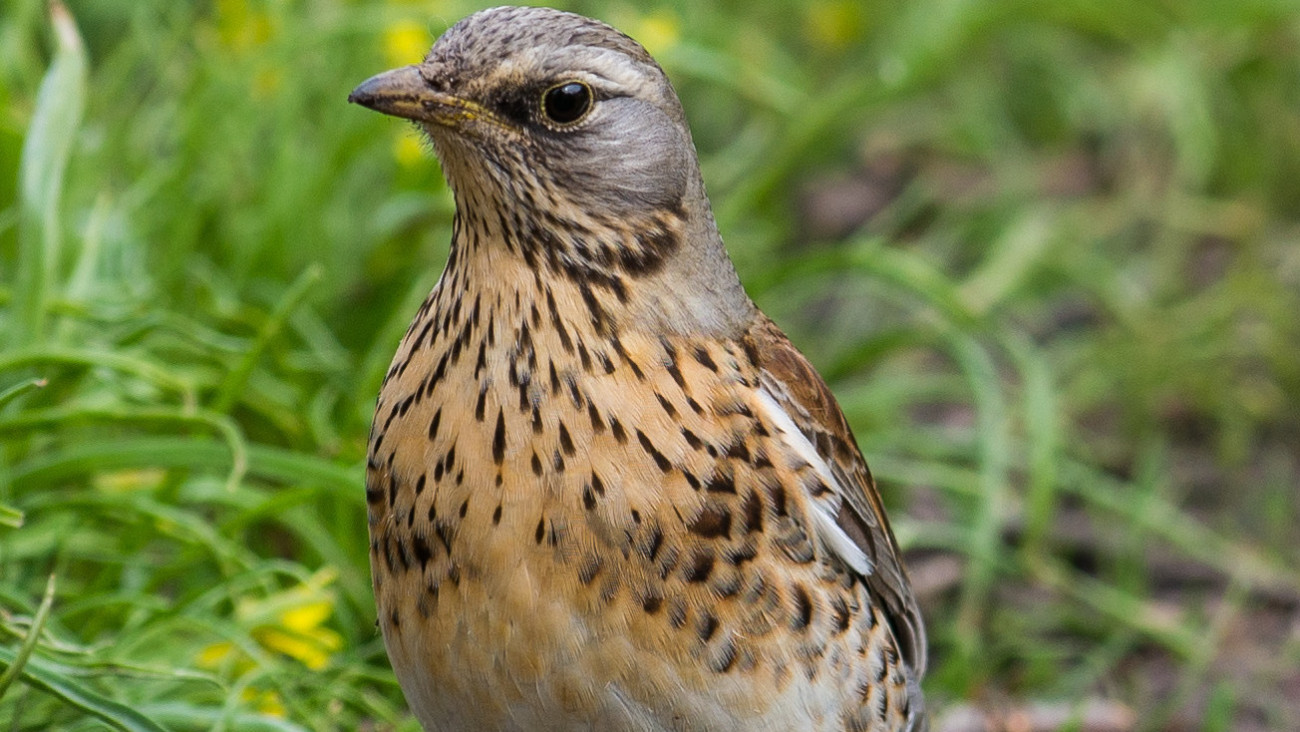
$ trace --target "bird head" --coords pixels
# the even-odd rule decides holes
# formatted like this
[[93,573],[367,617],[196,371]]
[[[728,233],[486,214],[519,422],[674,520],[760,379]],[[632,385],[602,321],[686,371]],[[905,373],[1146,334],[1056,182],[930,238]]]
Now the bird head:
[[663,70],[638,43],[609,26],[587,18],[547,8],[498,7],[471,15],[447,30],[422,62],[383,73],[358,86],[349,100],[384,113],[417,121],[432,139],[453,189],[478,188],[481,195],[532,197],[547,205],[567,204],[577,209],[597,209],[613,217],[681,207],[697,164],[682,108]]
[[[700,297],[716,291],[732,301],[729,311],[748,313],[748,304],[720,240],[704,190],[695,149],[682,107],[664,71],[640,44],[608,25],[579,15],[538,7],[498,7],[471,15],[444,32],[422,62],[382,73],[358,85],[348,100],[383,113],[416,121],[431,139],[456,198],[461,245],[485,240],[522,256],[530,267],[588,283],[627,304],[630,281],[672,271],[669,281],[689,287],[698,278]],[[684,310],[699,311],[690,320],[718,321],[717,303],[677,304],[655,318],[666,322]]]

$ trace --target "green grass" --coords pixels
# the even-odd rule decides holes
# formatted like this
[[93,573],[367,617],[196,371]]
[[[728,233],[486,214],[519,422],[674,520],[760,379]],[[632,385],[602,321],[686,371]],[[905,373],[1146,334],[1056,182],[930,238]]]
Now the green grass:
[[[882,486],[923,595],[932,644],[928,693],[939,717],[964,704],[990,709],[1109,699],[1139,711],[1139,729],[1285,729],[1300,726],[1300,709],[1286,694],[1300,682],[1300,641],[1287,628],[1300,594],[1300,50],[1300,6],[1283,0],[1051,3],[975,0],[577,3],[566,6],[609,20],[647,43],[672,75],[687,108],[724,235],[750,292],[830,378]],[[78,32],[54,33],[43,1],[15,0],[0,10],[0,729],[413,729],[374,629],[360,470],[374,394],[406,321],[439,273],[450,234],[451,202],[437,166],[407,127],[344,103],[348,90],[373,72],[414,60],[447,24],[479,7],[462,2],[69,2]],[[841,217],[816,213],[843,191],[858,191]]]

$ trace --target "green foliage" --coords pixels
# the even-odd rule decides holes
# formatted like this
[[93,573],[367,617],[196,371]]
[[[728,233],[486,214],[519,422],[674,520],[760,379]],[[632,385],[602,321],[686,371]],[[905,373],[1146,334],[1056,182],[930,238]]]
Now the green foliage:
[[[1231,655],[1268,608],[1300,602],[1300,247],[1300,14],[1287,1],[1024,3],[977,0],[652,3],[612,0],[567,6],[609,20],[645,43],[673,77],[689,114],[723,233],[753,297],[804,346],[838,393],[885,493],[923,595],[933,644],[929,693],[939,711],[965,701],[1117,699],[1143,712],[1140,726],[1297,726],[1300,713],[1283,692],[1300,665],[1300,642],[1284,633],[1262,643],[1268,659]],[[15,0],[0,15],[0,727],[11,729],[412,729],[372,623],[361,469],[373,398],[395,344],[444,260],[453,208],[436,163],[409,128],[344,103],[350,88],[374,72],[416,59],[447,23],[479,7],[463,2],[76,2],[52,23],[43,1]]]

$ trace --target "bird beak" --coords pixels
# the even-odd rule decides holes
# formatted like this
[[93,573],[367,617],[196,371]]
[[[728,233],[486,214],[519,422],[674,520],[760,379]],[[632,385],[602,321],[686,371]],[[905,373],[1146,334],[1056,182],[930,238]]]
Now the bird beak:
[[348,97],[348,101],[388,115],[456,128],[466,121],[483,118],[491,118],[491,114],[477,104],[461,98],[433,90],[421,74],[418,66],[411,65],[381,73],[365,81],[354,89]]

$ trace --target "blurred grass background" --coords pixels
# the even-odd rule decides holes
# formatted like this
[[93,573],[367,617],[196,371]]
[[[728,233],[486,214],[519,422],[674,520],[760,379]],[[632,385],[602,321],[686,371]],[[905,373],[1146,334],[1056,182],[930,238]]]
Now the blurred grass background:
[[[686,2],[563,2],[614,24],[648,45],[674,79],[688,112],[722,229],[750,293],[810,355],[837,390],[889,502],[930,625],[932,669],[926,685],[939,729],[1300,729],[1300,127],[1300,5],[1282,0],[1102,0],[1050,3],[993,0]],[[0,10],[0,729],[413,730],[373,627],[360,467],[375,392],[402,330],[443,266],[453,206],[436,164],[409,127],[344,103],[351,87],[376,71],[417,60],[443,28],[481,5],[465,2],[347,2],[340,0],[70,2],[59,32],[42,0],[7,0]]]

